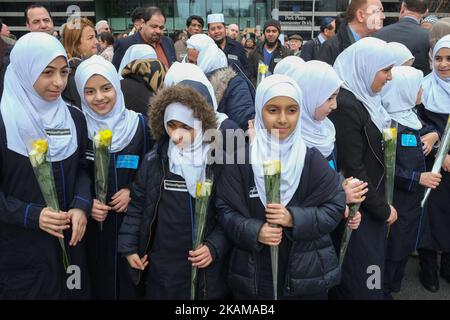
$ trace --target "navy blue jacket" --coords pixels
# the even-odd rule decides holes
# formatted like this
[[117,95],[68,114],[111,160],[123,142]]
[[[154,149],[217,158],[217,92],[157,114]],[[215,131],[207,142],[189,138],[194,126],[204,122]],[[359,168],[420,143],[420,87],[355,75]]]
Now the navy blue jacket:
[[[336,254],[330,236],[340,221],[345,208],[345,194],[341,186],[339,175],[330,168],[327,162],[316,148],[307,149],[300,185],[286,208],[292,213],[294,228],[284,228],[283,240],[280,245],[279,296],[283,298],[291,298],[324,293],[339,282],[339,269]],[[265,222],[265,209],[256,193],[252,167],[248,161],[242,165],[224,165],[220,180],[217,187],[216,202],[219,222],[234,245],[231,256],[228,279],[234,295],[239,298],[252,299],[261,297],[261,288],[258,284],[263,280],[262,272],[271,267],[267,252],[269,247],[258,242],[258,236],[261,228]]]
[[249,68],[248,61],[245,49],[240,42],[234,40],[229,37],[226,37],[226,44],[223,50],[227,58],[229,66],[237,65],[243,73],[247,76],[249,75]]
[[[141,35],[139,31],[133,35],[115,41],[114,46],[114,54],[112,62],[118,71],[123,57],[128,48],[136,44],[146,44]],[[172,39],[164,35],[161,39],[161,45],[163,50],[170,65],[177,60],[174,45]]]
[[[82,290],[66,290],[66,281],[67,275],[64,271],[60,246],[57,238],[39,229],[39,218],[45,203],[28,157],[20,155],[8,149],[5,129],[3,121],[0,115],[0,295],[0,299],[61,299],[87,297],[89,288],[88,270],[85,265],[85,240],[81,241],[76,247],[69,247],[68,242],[71,237],[71,229],[64,232],[69,264],[79,265],[81,269],[81,282]],[[62,161],[52,163],[55,182],[59,202],[60,210],[67,211],[72,208],[79,208],[89,215],[92,207],[91,182],[87,170],[87,164],[84,156],[86,147],[87,135],[86,123],[83,114],[75,108],[68,107],[77,129],[77,134],[78,147],[74,154]]]

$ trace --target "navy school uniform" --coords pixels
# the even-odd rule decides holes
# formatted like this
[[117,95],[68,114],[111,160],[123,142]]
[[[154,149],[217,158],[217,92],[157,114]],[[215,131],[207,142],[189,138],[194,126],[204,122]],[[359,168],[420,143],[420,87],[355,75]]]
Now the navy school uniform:
[[[119,251],[124,256],[134,253],[138,253],[140,257],[148,253],[149,264],[145,273],[140,271],[130,268],[134,283],[145,282],[145,298],[155,300],[180,299],[190,299],[191,264],[188,260],[188,251],[192,249],[192,241],[195,206],[195,201],[188,192],[185,181],[182,177],[170,172],[167,153],[168,147],[168,137],[155,144],[151,152],[146,155],[132,188],[131,201],[119,235]],[[224,299],[230,296],[225,277],[227,266],[229,246],[229,242],[220,226],[216,223],[215,212],[210,200],[208,208],[204,242],[211,252],[213,262],[206,268],[198,269],[198,276],[197,295],[198,299]],[[222,123],[221,130],[232,129],[236,130],[238,126],[230,120],[226,120]],[[220,174],[220,166],[208,166],[216,181]],[[214,183],[213,193],[210,199],[214,199],[215,189]]]
[[[331,169],[319,151],[314,148],[307,150],[305,162],[299,187],[287,207],[293,217],[294,228],[284,228],[283,239],[279,247],[279,291],[278,296],[282,299],[326,299],[328,289],[337,284],[340,279],[340,275],[337,258],[329,233],[338,225],[345,207],[345,194],[341,186],[341,180],[338,174]],[[273,289],[269,247],[258,242],[259,231],[265,222],[265,209],[258,195],[251,166],[248,162],[244,165],[225,165],[217,189],[216,202],[219,222],[234,245],[231,256],[228,278],[234,296],[239,299],[273,299]]]
[[[421,255],[421,261],[422,267],[433,269],[437,269],[436,255],[436,251],[442,251],[441,260],[441,272],[450,277],[450,208],[449,204],[450,194],[450,173],[441,170],[442,179],[440,184],[436,189],[432,190],[426,203],[422,221],[418,248],[424,250],[425,252],[418,251]],[[448,120],[448,114],[440,114],[429,111],[421,106],[419,109],[421,117],[423,120],[436,129],[441,138]],[[435,160],[434,155],[429,155],[426,159],[427,171],[430,171]],[[422,259],[422,254],[427,251],[433,256],[433,263],[427,259]],[[438,270],[429,270],[433,272]]]
[[[123,218],[126,213],[117,213],[111,210],[103,224],[103,231],[100,231],[99,222],[93,219],[89,219],[88,228],[88,250],[89,266],[91,275],[92,295],[94,299],[137,299],[143,296],[143,292],[142,288],[134,285],[127,269],[128,261],[117,253],[118,235]],[[138,167],[151,144],[146,125],[147,121],[144,116],[138,115],[139,126],[134,136],[129,145],[119,152],[112,153],[110,158],[107,194],[107,202],[109,203],[113,195],[121,189],[126,188],[130,188],[132,182],[137,172]],[[91,176],[94,177],[94,164],[93,143],[89,140],[86,157],[89,160]]]
[[385,291],[390,292],[400,292],[401,283],[409,256],[415,249],[418,235],[418,231],[420,220],[422,214],[421,203],[425,188],[419,184],[421,173],[426,172],[425,158],[422,147],[421,136],[433,131],[431,127],[424,124],[421,130],[415,130],[399,124],[398,127],[394,193],[393,205],[396,209],[398,213],[398,220],[391,226],[387,243],[386,258],[385,281]]
[[[74,247],[67,245],[71,238],[71,229],[64,231],[65,248],[68,254],[69,264],[78,266],[81,273],[81,287],[69,290],[66,284],[66,279],[74,273],[66,274],[62,263],[62,253],[58,239],[39,228],[39,221],[40,213],[45,206],[45,202],[43,198],[29,159],[8,149],[4,124],[0,116],[0,262],[0,299],[75,299],[90,298],[89,276],[86,264],[86,257],[85,252],[86,240],[84,239]],[[78,148],[74,154],[62,161],[52,163],[60,210],[67,211],[72,208],[78,208],[89,214],[92,206],[91,183],[87,170],[87,164],[84,157],[86,147],[87,133],[86,123],[83,114],[77,109],[69,107],[70,113],[77,129]]]

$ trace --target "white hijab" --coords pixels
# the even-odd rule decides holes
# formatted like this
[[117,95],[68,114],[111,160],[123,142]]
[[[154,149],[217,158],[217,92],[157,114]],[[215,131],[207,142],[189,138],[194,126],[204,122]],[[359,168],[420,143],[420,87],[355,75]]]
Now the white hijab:
[[207,162],[207,158],[209,150],[209,144],[203,141],[203,133],[200,120],[195,118],[192,109],[180,103],[172,103],[166,107],[164,117],[164,126],[168,134],[167,123],[173,120],[181,122],[195,129],[195,135],[194,142],[189,146],[182,149],[176,146],[170,138],[169,143],[168,151],[169,165],[170,172],[181,176],[185,179],[188,191],[192,197],[196,198],[196,186],[197,182],[206,180],[205,173]]
[[392,119],[401,124],[412,129],[419,130],[423,127],[417,115],[413,110],[416,104],[416,100],[420,89],[423,78],[423,72],[413,67],[405,66],[399,66],[392,69],[392,74],[393,80],[388,83],[383,89],[382,94],[382,103]]
[[355,96],[365,107],[370,115],[371,119],[380,131],[390,126],[390,118],[386,111],[381,104],[381,95],[372,91],[371,87],[377,72],[395,64],[396,60],[395,54],[390,46],[385,41],[371,37],[367,37],[360,40],[351,45],[338,56],[333,68],[337,71],[339,78],[344,81],[343,88],[352,92]]
[[336,132],[333,123],[327,118],[322,121],[315,120],[315,113],[316,109],[326,102],[329,97],[342,85],[342,80],[340,80],[336,72],[329,64],[319,61],[312,60],[302,64],[291,65],[290,68],[285,68],[285,75],[289,76],[296,81],[301,90],[309,93],[303,95],[303,100],[301,112],[302,122],[302,137],[308,147],[315,147],[321,152],[324,157],[328,157],[332,152],[334,148],[335,138]]
[[[1,113],[6,131],[7,148],[24,156],[28,155],[32,141],[38,139],[47,139],[49,147],[48,156],[50,161],[54,162],[64,160],[71,156],[77,149],[77,130],[67,105],[60,95],[55,101],[49,102],[43,99],[34,89],[34,84],[47,66],[57,57],[63,57],[67,62],[67,55],[61,43],[47,33],[37,32],[31,32],[20,38],[16,43],[11,52],[11,60],[5,75],[4,90],[0,106]],[[56,135],[48,134],[52,129],[63,130],[71,133],[66,135]]]
[[289,202],[298,188],[303,170],[306,153],[306,146],[301,136],[301,117],[300,117],[294,130],[286,139],[280,140],[273,136],[266,129],[263,121],[262,114],[263,108],[269,100],[275,97],[284,96],[290,97],[297,102],[300,108],[302,103],[302,92],[293,79],[283,75],[271,75],[263,80],[258,87],[256,92],[255,105],[256,112],[255,121],[255,136],[251,145],[251,160],[255,183],[261,202],[267,206],[264,178],[263,162],[270,160],[281,160],[281,180],[280,187],[281,203],[286,206]]
[[217,112],[218,106],[213,87],[208,79],[201,69],[196,65],[188,63],[183,63],[175,62],[169,69],[166,74],[164,81],[165,86],[176,85],[182,81],[187,80],[198,81],[206,86],[213,102],[213,108],[215,112],[216,116],[216,121],[218,129],[224,120],[228,118],[226,114]]
[[387,44],[395,54],[396,57],[395,66],[401,66],[405,63],[412,59],[414,63],[415,58],[412,54],[410,50],[403,44],[396,42],[391,42]]
[[188,49],[193,48],[199,52],[197,59],[197,64],[204,73],[206,74],[218,69],[223,68],[228,66],[228,62],[226,56],[223,51],[219,48],[212,38],[204,34],[197,34],[192,36],[188,39],[186,43]]
[[[110,129],[113,134],[111,152],[115,153],[120,151],[127,147],[133,138],[138,128],[139,122],[138,115],[136,112],[126,109],[123,94],[121,90],[120,81],[119,77],[113,65],[108,61],[99,56],[94,56],[84,61],[78,66],[75,78],[78,92],[81,98],[82,106],[82,110],[86,118],[88,130],[89,139],[93,140],[94,135],[99,131],[103,129]],[[84,89],[87,82],[93,75],[99,75],[103,77],[111,83],[116,93],[116,102],[111,111],[107,114],[102,116],[93,111],[87,103],[84,97]]]
[[444,114],[450,114],[450,78],[442,79],[434,68],[434,63],[435,57],[438,51],[443,48],[450,48],[450,35],[446,35],[439,40],[436,44],[433,50],[433,72],[426,76],[422,84],[423,92],[423,104],[427,110],[437,113]]
[[158,59],[157,56],[156,52],[152,46],[145,44],[136,44],[131,46],[130,46],[125,53],[122,59],[118,72],[121,81],[123,79],[122,74],[123,69],[131,62],[135,60],[142,59]]
[[282,74],[287,75],[290,70],[300,70],[301,67],[306,63],[302,58],[295,56],[289,56],[284,58],[279,62],[277,63],[274,69],[274,74]]

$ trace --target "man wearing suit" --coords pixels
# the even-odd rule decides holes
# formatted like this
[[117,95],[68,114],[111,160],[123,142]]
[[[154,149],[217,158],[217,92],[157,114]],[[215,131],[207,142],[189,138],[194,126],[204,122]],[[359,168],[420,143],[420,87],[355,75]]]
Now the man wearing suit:
[[429,48],[429,35],[428,31],[420,27],[421,20],[428,10],[428,0],[403,0],[401,7],[399,20],[398,22],[385,27],[372,35],[375,37],[390,42],[398,42],[404,44],[411,52],[415,58],[413,65],[414,67],[423,71],[426,76],[431,71],[428,58]]
[[118,71],[123,57],[127,49],[131,46],[137,44],[147,44],[153,47],[157,54],[158,58],[168,69],[172,63],[176,61],[176,55],[173,41],[168,37],[163,35],[165,21],[165,17],[160,9],[156,7],[145,7],[143,14],[144,23],[140,31],[131,36],[126,37],[115,42],[114,47],[114,56],[112,62]]

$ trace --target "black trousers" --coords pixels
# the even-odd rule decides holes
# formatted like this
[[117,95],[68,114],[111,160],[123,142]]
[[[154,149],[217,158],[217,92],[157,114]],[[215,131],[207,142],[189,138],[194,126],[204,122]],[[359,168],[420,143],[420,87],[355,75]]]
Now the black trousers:
[[[419,255],[420,265],[423,272],[429,274],[437,273],[438,271],[437,251],[430,250],[424,249],[418,249]],[[441,257],[440,270],[441,274],[450,275],[450,252],[442,252]]]

